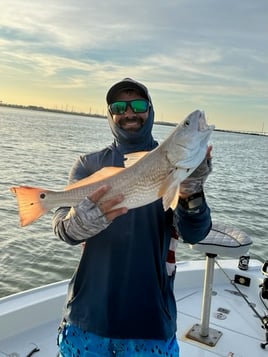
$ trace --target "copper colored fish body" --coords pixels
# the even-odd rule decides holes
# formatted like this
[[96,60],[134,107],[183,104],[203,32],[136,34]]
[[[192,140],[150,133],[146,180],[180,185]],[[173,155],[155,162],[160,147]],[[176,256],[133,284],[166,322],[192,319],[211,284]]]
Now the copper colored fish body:
[[207,124],[203,111],[196,110],[180,123],[165,141],[153,151],[146,153],[138,153],[126,155],[126,168],[113,167],[105,168],[86,178],[66,187],[64,191],[52,191],[41,188],[24,186],[12,187],[11,191],[16,195],[18,202],[21,226],[25,226],[31,223],[53,208],[64,206],[75,206],[83,199],[105,183],[112,188],[100,200],[104,201],[118,194],[124,194],[124,201],[118,205],[130,209],[140,207],[162,198],[164,209],[175,208],[178,202],[179,188],[180,183],[188,177],[200,164],[206,155],[210,135],[214,127]]

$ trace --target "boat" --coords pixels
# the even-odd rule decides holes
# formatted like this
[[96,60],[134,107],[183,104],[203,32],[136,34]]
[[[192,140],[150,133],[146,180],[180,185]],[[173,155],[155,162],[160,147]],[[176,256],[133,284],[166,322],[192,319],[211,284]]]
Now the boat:
[[[244,232],[229,226],[221,224],[213,224],[212,230],[204,240],[197,244],[191,245],[189,249],[197,250],[202,258],[198,260],[180,261],[176,263],[177,271],[174,284],[178,315],[177,322],[177,336],[180,346],[180,356],[203,357],[259,357],[268,356],[268,263],[250,256],[248,252],[253,240]],[[65,280],[11,295],[0,299],[0,356],[15,357],[54,357],[58,356],[57,337],[57,330],[61,320],[62,311],[69,281]]]

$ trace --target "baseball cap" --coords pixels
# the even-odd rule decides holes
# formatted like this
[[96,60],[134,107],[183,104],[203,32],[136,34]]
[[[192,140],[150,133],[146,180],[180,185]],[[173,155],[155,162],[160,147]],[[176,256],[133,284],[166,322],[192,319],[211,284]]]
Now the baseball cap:
[[150,102],[151,102],[151,99],[149,95],[147,87],[145,86],[141,83],[130,78],[125,78],[119,82],[115,83],[108,91],[107,93],[106,100],[108,105],[112,103],[115,99],[115,97],[120,91],[125,90],[131,89],[137,91],[139,94]]

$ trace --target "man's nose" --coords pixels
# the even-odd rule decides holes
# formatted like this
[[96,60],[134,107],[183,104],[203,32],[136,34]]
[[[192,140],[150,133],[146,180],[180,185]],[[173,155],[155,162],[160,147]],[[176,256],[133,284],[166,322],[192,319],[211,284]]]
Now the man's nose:
[[135,113],[132,109],[130,105],[130,103],[128,103],[127,106],[125,113],[127,115],[133,115],[133,113]]

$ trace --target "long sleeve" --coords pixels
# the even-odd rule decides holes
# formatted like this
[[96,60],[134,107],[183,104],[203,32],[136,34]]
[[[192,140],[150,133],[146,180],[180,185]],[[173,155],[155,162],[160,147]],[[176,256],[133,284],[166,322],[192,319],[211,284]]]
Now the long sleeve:
[[188,243],[193,244],[197,243],[205,238],[208,234],[211,228],[212,224],[210,210],[205,200],[197,213],[189,213],[179,204],[174,213],[175,225],[181,237],[184,241]]
[[57,209],[53,216],[52,220],[52,224],[54,232],[55,235],[62,240],[71,245],[76,245],[82,242],[77,240],[76,240],[70,237],[67,233],[64,228],[63,222],[66,217],[68,214],[71,208],[69,207],[64,207]]

